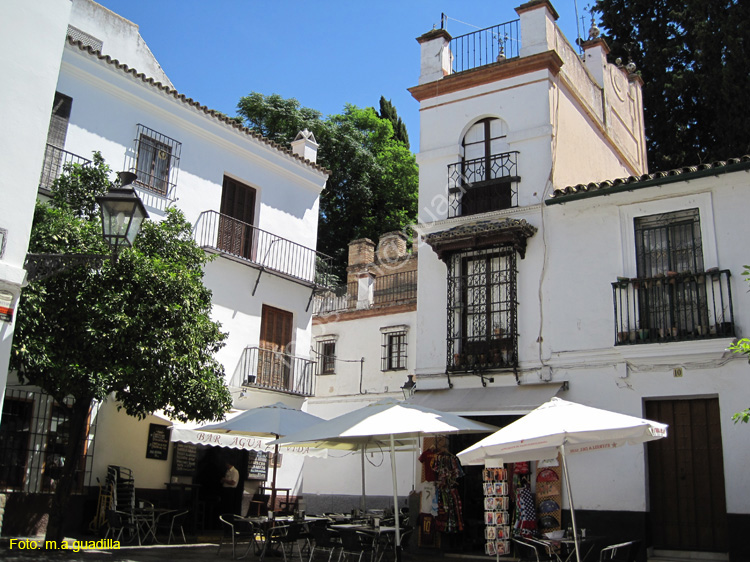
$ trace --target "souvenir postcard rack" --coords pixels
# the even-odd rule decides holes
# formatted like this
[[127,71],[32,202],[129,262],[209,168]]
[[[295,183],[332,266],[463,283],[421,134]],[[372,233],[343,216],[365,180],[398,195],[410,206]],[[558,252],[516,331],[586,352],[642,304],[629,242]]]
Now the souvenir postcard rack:
[[509,489],[507,479],[507,470],[503,467],[488,467],[483,470],[484,503],[485,525],[485,554],[495,556],[508,554],[510,550],[510,508]]

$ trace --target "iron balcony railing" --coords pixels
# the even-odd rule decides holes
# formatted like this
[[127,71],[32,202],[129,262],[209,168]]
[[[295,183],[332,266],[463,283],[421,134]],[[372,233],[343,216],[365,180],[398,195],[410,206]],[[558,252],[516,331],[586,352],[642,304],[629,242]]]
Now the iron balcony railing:
[[656,277],[631,279],[621,278],[612,283],[615,319],[615,345],[621,345],[670,342],[735,336],[735,331],[729,270],[712,269],[707,272],[670,274]]
[[358,292],[358,282],[353,282],[346,285],[341,285],[337,287],[333,287],[326,291],[315,295],[313,306],[313,314],[327,314],[355,308],[357,304]]
[[303,396],[312,396],[314,391],[315,361],[310,359],[259,347],[245,347],[232,380],[233,385],[259,388]]
[[327,286],[332,276],[332,258],[305,246],[260,229],[252,225],[214,211],[204,211],[200,215],[194,228],[195,239],[202,248],[212,250],[238,258],[239,260],[305,284],[320,286]]
[[520,180],[518,173],[518,151],[511,151],[480,158],[453,163],[448,166],[448,197],[449,201],[448,218],[466,216],[489,211],[518,207],[518,192],[517,185]]
[[64,150],[48,143],[46,146],[43,167],[39,182],[39,189],[49,189],[54,181],[62,174],[65,164],[79,164],[83,166],[88,166],[91,162],[91,160]]
[[373,304],[377,305],[415,300],[417,295],[417,271],[407,271],[381,276],[375,278],[373,294]]
[[417,271],[409,271],[380,276],[375,278],[371,302],[363,303],[358,301],[358,282],[352,282],[315,295],[313,314],[327,314],[360,308],[367,308],[375,306],[383,306],[406,303],[416,301],[417,295]]
[[520,52],[520,32],[519,19],[507,22],[453,38],[450,43],[450,49],[452,56],[452,72],[456,73],[518,57]]

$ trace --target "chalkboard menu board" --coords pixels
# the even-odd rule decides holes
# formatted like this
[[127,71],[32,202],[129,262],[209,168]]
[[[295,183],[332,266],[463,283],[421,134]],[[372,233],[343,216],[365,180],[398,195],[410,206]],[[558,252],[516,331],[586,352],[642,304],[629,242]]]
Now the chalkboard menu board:
[[146,458],[165,460],[167,459],[169,440],[169,426],[157,424],[150,424],[147,445]]
[[171,475],[176,476],[190,476],[194,474],[196,467],[197,446],[192,444],[183,443],[175,441]]
[[261,451],[248,451],[248,464],[247,479],[267,480],[267,478],[269,459],[269,454]]

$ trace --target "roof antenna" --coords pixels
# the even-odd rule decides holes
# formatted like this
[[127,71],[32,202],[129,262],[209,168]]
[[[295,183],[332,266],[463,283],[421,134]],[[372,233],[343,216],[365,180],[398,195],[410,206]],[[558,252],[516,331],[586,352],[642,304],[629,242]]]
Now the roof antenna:
[[583,18],[581,17],[579,21],[579,16],[577,4],[577,0],[573,0],[574,2],[577,35],[576,42],[579,48],[579,54],[583,54],[582,42],[581,35],[581,25]]
[[443,30],[445,29],[446,17],[445,13],[442,13],[441,11],[441,29]]

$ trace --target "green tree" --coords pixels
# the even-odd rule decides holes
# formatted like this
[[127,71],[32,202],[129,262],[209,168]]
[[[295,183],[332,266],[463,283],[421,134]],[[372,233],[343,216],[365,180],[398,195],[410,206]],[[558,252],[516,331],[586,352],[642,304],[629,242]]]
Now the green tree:
[[750,114],[746,110],[750,97],[750,75],[747,71],[747,61],[750,54],[750,3],[737,0],[597,0],[594,10],[599,13],[606,32],[604,36],[611,48],[610,60],[622,59],[625,64],[632,58],[644,81],[643,96],[649,163],[652,170],[673,168],[743,155],[750,151]]
[[373,108],[362,109],[352,105],[346,105],[343,113],[323,118],[320,112],[304,107],[295,99],[284,99],[275,94],[269,96],[253,93],[242,98],[238,105],[238,113],[245,118],[250,129],[286,147],[301,130],[306,128],[313,132],[319,145],[318,163],[330,170],[331,174],[326,187],[321,196],[318,235],[318,250],[335,257],[337,276],[344,277],[349,241],[366,236],[376,241],[383,232],[403,229],[416,220],[418,189],[418,172],[415,158],[405,143],[395,138],[391,118],[381,118]]
[[[75,267],[25,287],[14,336],[11,364],[23,382],[38,386],[62,404],[65,397],[74,400],[69,410],[70,438],[66,446],[65,461],[53,498],[47,532],[47,540],[62,540],[66,504],[73,488],[93,402],[112,396],[126,413],[140,419],[160,408],[177,419],[216,420],[232,405],[222,366],[213,358],[226,336],[210,318],[211,292],[201,283],[206,256],[192,239],[190,225],[179,211],[170,209],[162,222],[145,221],[134,248],[121,251],[117,260],[105,260],[100,267]],[[30,253],[105,254],[109,251],[102,238],[95,197],[110,189],[109,169],[99,154],[95,154],[92,167],[70,166],[53,186],[51,204],[37,203],[29,249]]]
[[[750,359],[750,339],[746,338],[742,338],[728,348],[735,353],[740,353],[746,355]],[[733,415],[733,419],[736,423],[741,422],[746,423],[750,422],[750,408],[746,408],[746,409]],[[745,265],[743,275],[748,282],[750,282],[750,266]]]
[[390,100],[386,100],[382,95],[380,101],[380,108],[379,117],[381,118],[390,120],[393,127],[394,134],[394,138],[404,143],[407,148],[410,148],[408,135],[405,124],[399,116],[395,107]]

